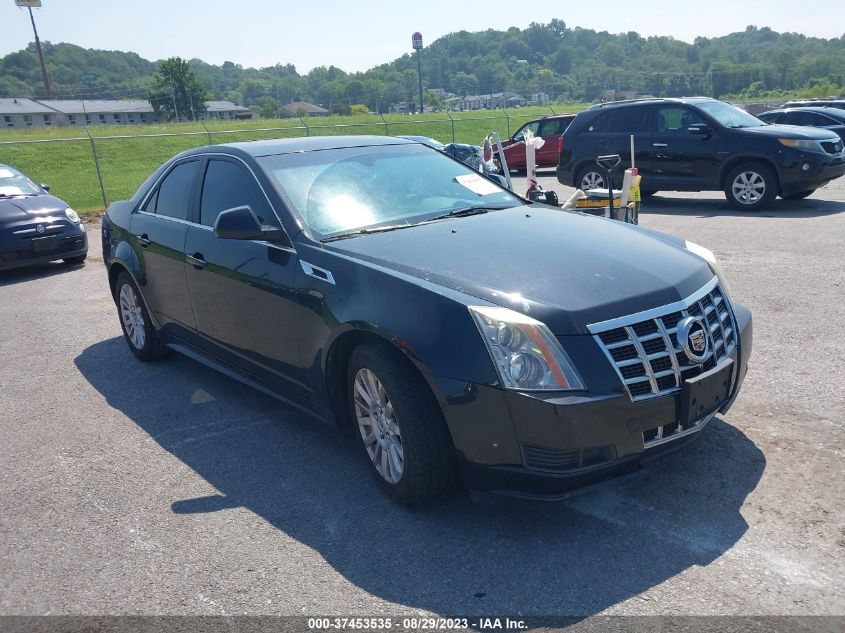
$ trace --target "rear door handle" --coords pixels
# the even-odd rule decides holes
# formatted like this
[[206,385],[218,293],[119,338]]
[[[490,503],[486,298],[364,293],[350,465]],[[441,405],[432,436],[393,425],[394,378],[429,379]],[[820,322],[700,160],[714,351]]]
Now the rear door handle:
[[203,257],[201,253],[196,253],[193,255],[186,255],[186,260],[197,269],[204,269],[207,265],[207,261]]
[[659,148],[663,148],[668,147],[668,144],[666,143],[653,143],[653,147]]
[[151,241],[146,233],[143,234],[138,236],[136,236],[140,244],[145,248],[150,245]]

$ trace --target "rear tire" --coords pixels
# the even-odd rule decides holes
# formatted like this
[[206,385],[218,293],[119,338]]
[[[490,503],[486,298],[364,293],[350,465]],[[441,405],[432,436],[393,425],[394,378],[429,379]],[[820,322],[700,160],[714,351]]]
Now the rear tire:
[[728,202],[732,207],[744,211],[757,211],[769,206],[777,195],[778,184],[775,174],[768,166],[758,163],[746,163],[735,168],[728,174],[724,187],[724,192]]
[[115,287],[115,301],[117,305],[119,319],[125,339],[131,351],[141,360],[147,362],[161,359],[167,355],[167,349],[164,345],[158,332],[154,329],[145,305],[138,290],[129,274],[125,272],[120,272]]
[[796,193],[788,195],[782,195],[781,198],[785,200],[800,200],[805,198],[809,196],[815,192],[815,189],[805,191]]
[[70,265],[75,265],[82,264],[86,259],[87,253],[80,255],[63,259],[63,263]]
[[575,186],[579,189],[586,192],[591,189],[601,189],[607,187],[605,176],[595,168],[586,167],[580,171],[575,181]]
[[347,378],[347,399],[355,435],[367,458],[373,474],[390,497],[403,505],[420,505],[446,495],[454,485],[456,477],[456,465],[453,445],[439,406],[423,380],[399,353],[385,344],[365,343],[353,350],[349,360]]

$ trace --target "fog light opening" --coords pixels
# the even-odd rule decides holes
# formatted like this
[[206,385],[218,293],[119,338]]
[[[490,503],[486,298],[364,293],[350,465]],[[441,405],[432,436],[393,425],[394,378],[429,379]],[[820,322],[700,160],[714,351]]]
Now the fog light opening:
[[809,163],[804,163],[802,166],[802,170],[806,172],[810,170],[811,166]]

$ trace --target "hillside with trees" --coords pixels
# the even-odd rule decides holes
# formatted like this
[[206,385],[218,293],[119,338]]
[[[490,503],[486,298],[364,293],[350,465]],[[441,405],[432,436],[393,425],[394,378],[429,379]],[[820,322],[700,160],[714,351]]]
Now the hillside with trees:
[[[567,26],[562,20],[553,20],[547,24],[532,23],[527,29],[511,28],[506,31],[458,32],[439,38],[423,50],[422,61],[427,103],[440,106],[439,89],[460,96],[512,91],[525,95],[546,94],[551,100],[577,102],[597,100],[607,89],[628,90],[658,96],[708,95],[722,98],[777,99],[785,95],[821,96],[845,92],[845,36],[828,40],[749,26],[744,31],[717,38],[698,37],[691,45],[668,36],[643,37],[635,32],[615,34]],[[389,104],[403,101],[418,102],[416,58],[409,54],[361,73],[348,73],[334,66],[315,68],[303,76],[289,63],[260,69],[246,68],[228,61],[217,67],[194,58],[187,63],[210,98],[230,100],[272,116],[280,104],[303,99],[344,113],[354,104],[364,104],[373,111],[386,111]],[[147,98],[161,88],[159,62],[147,61],[133,53],[85,49],[71,44],[47,44],[45,55],[57,98]],[[40,72],[33,44],[26,49],[0,58],[0,96],[43,96]],[[96,73],[97,81],[86,84],[79,79],[82,73]]]

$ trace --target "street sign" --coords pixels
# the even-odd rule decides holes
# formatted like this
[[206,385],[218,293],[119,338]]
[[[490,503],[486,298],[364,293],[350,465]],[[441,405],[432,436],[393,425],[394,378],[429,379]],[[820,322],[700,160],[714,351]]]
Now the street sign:
[[94,81],[97,79],[97,75],[92,73],[88,73],[84,74],[80,74],[80,80],[83,81],[87,82]]
[[38,8],[42,7],[42,3],[41,0],[15,0],[16,5],[19,7],[23,7]]
[[418,32],[412,33],[412,46],[414,50],[419,50],[423,48],[422,34]]

